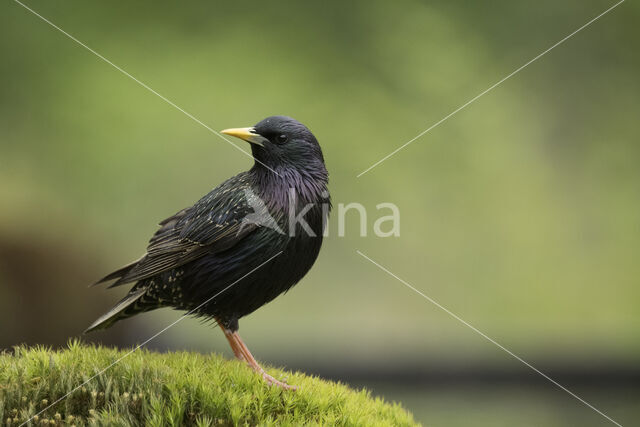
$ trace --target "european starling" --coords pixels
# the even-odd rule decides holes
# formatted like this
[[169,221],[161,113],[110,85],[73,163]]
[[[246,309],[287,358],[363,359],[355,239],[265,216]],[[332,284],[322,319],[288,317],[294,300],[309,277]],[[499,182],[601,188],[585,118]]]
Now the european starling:
[[330,208],[330,199],[327,187],[328,175],[319,143],[307,127],[292,118],[272,115],[252,127],[228,129],[221,132],[249,142],[255,162],[252,168],[225,181],[193,205],[162,221],[150,241],[144,256],[99,280],[96,284],[116,279],[110,287],[136,282],[128,294],[117,305],[91,325],[85,332],[107,328],[118,321],[140,313],[163,307],[192,311],[193,315],[215,320],[223,331],[236,357],[246,362],[268,382],[286,388],[295,388],[270,376],[262,369],[238,335],[239,319],[274,299],[300,281],[316,260],[321,247],[324,228]]

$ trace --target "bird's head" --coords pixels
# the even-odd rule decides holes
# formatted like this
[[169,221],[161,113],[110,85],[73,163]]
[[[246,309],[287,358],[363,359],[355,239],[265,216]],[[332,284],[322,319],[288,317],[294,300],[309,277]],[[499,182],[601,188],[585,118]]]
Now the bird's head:
[[261,121],[252,127],[225,129],[221,133],[239,138],[251,143],[252,153],[256,163],[255,167],[269,169],[278,173],[280,171],[295,170],[304,174],[326,173],[322,151],[316,138],[306,126],[287,116],[271,116]]

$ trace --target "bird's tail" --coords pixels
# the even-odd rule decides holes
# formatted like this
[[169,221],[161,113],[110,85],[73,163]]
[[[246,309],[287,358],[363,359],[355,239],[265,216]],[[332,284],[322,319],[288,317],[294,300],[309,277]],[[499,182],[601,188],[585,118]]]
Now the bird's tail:
[[99,318],[83,332],[86,333],[100,329],[105,329],[111,326],[116,322],[134,315],[141,312],[149,310],[156,307],[151,307],[142,300],[143,295],[148,291],[145,287],[141,287],[132,291],[109,311]]
[[124,278],[142,259],[138,259],[105,276],[99,280],[88,286],[90,287],[95,286],[102,283],[110,281],[114,279],[120,279],[108,287],[111,288],[128,282]]

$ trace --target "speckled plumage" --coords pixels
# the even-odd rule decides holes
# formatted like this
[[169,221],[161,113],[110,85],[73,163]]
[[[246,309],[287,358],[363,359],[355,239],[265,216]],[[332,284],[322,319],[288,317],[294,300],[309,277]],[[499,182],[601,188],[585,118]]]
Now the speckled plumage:
[[[252,128],[264,141],[263,145],[251,145],[256,163],[251,169],[225,181],[193,205],[164,220],[150,241],[145,256],[101,279],[98,283],[116,279],[113,286],[136,282],[127,296],[114,308],[91,325],[87,331],[105,328],[122,319],[161,307],[170,307],[181,310],[192,310],[218,293],[211,301],[195,310],[193,314],[216,319],[232,332],[238,329],[238,319],[252,312],[295,285],[311,268],[320,250],[324,225],[329,211],[328,175],[320,147],[316,139],[306,127],[293,119],[276,115],[264,120]],[[282,232],[243,219],[254,212],[254,207],[247,199],[248,194],[255,195],[262,201]],[[296,213],[311,204],[303,218],[312,230],[312,236],[298,224],[294,231],[289,229],[289,209],[292,201]],[[222,289],[237,281],[233,286],[221,293]],[[248,274],[274,256],[272,260]],[[285,144],[279,140],[287,136]]]

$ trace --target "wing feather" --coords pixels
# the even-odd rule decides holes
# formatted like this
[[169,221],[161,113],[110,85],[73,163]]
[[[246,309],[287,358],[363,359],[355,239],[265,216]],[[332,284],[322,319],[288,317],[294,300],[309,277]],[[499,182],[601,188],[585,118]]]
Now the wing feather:
[[253,212],[244,191],[251,188],[246,174],[240,174],[222,184],[197,202],[194,206],[182,210],[161,222],[160,227],[150,240],[146,253],[140,260],[105,277],[102,281],[108,278],[119,278],[110,287],[145,279],[180,266],[206,255],[223,251],[231,247],[255,230],[258,226],[252,223],[243,222],[244,217]]

